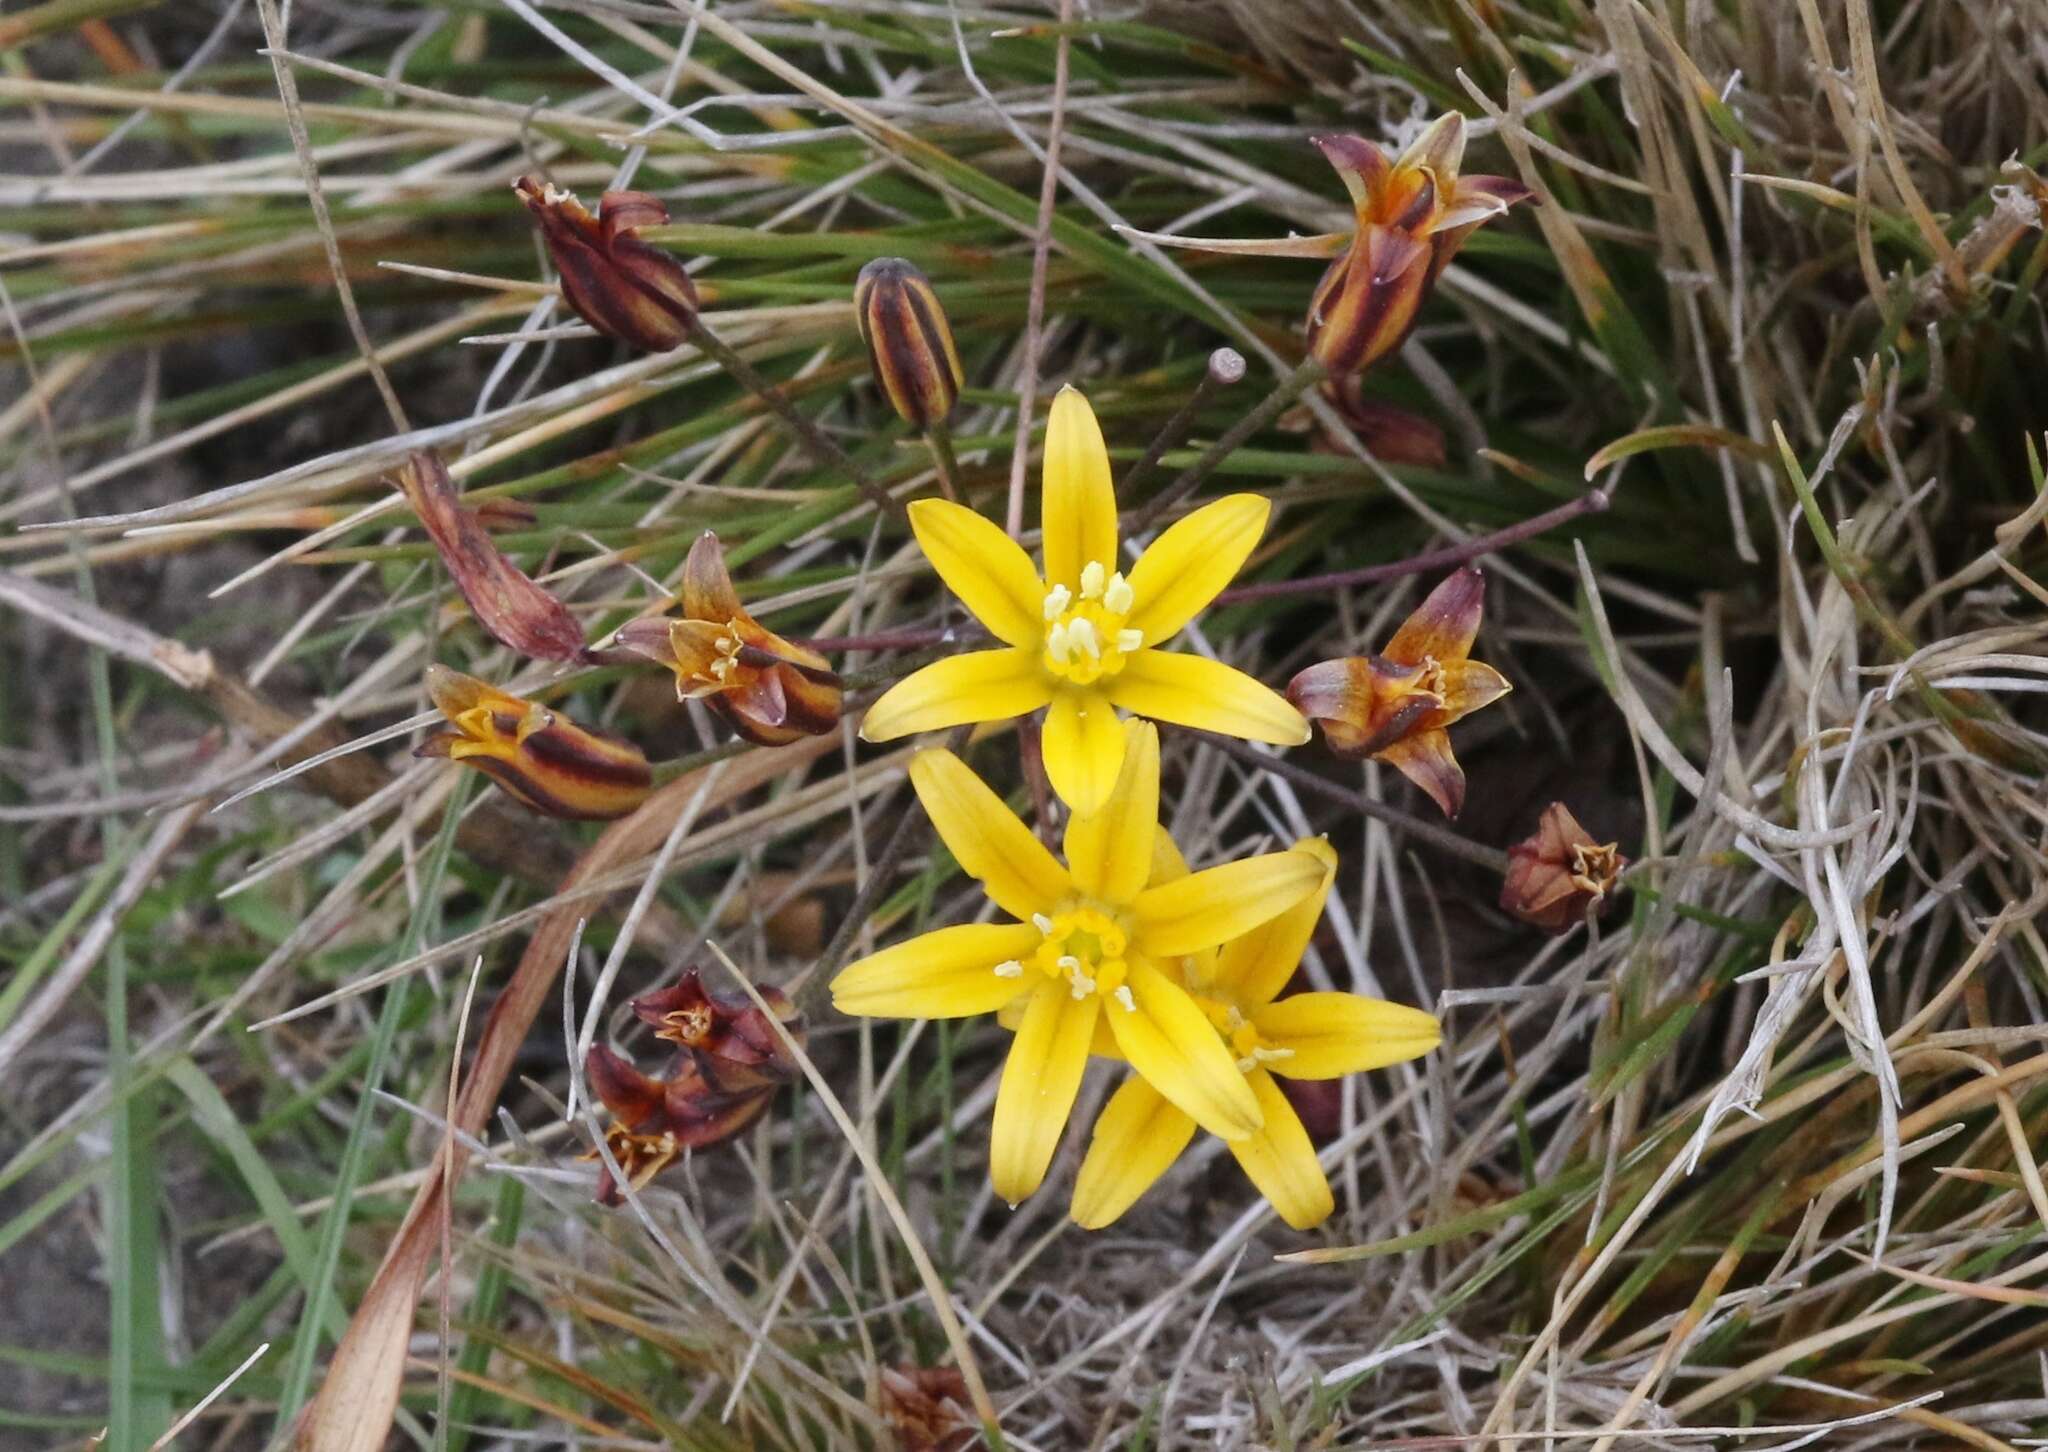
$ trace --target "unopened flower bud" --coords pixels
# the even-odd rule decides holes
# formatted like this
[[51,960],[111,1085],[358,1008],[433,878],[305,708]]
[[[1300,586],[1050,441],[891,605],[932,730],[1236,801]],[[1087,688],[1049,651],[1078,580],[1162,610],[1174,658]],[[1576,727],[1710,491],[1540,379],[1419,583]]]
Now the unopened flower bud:
[[785,640],[760,625],[740,605],[715,534],[706,531],[686,559],[679,620],[655,615],[629,622],[616,633],[616,644],[669,667],[675,674],[679,698],[703,700],[741,736],[762,745],[780,745],[835,729],[841,713],[841,687],[823,656]]
[[679,258],[638,239],[636,229],[668,222],[667,206],[649,193],[606,192],[594,217],[570,192],[521,176],[513,187],[536,219],[558,274],[563,298],[575,312],[600,333],[647,352],[668,352],[690,339],[698,306],[696,289]]
[[651,768],[640,748],[618,737],[576,725],[546,707],[502,691],[482,681],[435,663],[427,668],[428,693],[454,729],[430,735],[415,748],[415,757],[450,759],[482,771],[522,804],[545,815],[566,819],[607,820],[623,816],[641,806],[652,790]]
[[907,1365],[900,1368],[884,1368],[879,1377],[880,1404],[883,1420],[894,1434],[901,1452],[965,1452],[979,1440],[978,1422],[969,1411],[970,1400],[963,1374],[956,1368]]
[[1514,916],[1553,935],[1563,933],[1592,914],[1603,914],[1611,905],[1611,894],[1627,861],[1614,842],[1597,844],[1563,804],[1554,801],[1544,810],[1536,833],[1511,847],[1499,905]]
[[926,276],[902,258],[882,258],[869,262],[858,275],[854,296],[857,326],[870,354],[875,381],[896,412],[915,429],[926,430],[946,419],[956,405],[964,376],[947,318]]

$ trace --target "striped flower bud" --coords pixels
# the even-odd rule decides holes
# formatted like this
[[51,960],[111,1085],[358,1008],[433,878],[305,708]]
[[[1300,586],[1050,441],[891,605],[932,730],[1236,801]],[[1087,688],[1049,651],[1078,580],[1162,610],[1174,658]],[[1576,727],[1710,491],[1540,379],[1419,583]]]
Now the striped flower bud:
[[580,727],[539,704],[499,690],[482,681],[435,663],[428,667],[426,683],[431,698],[454,728],[428,737],[415,748],[415,757],[449,759],[482,771],[522,804],[544,815],[573,820],[607,820],[625,816],[647,799],[653,786],[650,766],[640,748],[616,736]]
[[680,619],[654,615],[629,622],[617,632],[615,643],[672,669],[680,699],[701,699],[745,739],[772,747],[834,730],[841,714],[841,684],[822,656],[771,633],[741,607],[715,534],[707,530],[695,543],[685,563]]
[[956,403],[965,378],[946,316],[926,276],[902,258],[882,258],[869,262],[858,275],[854,296],[857,325],[869,352],[876,383],[897,413],[920,432],[946,420]]
[[637,239],[639,227],[665,224],[670,216],[661,200],[641,192],[606,192],[594,218],[570,192],[521,176],[513,187],[536,219],[559,276],[563,298],[575,312],[600,333],[647,352],[668,352],[689,339],[699,305],[695,286],[675,255]]

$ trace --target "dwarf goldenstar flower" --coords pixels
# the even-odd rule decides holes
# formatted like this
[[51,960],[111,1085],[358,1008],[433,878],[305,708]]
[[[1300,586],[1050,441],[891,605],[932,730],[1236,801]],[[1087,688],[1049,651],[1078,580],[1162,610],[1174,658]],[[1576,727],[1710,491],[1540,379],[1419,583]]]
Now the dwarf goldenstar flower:
[[[1213,951],[1188,955],[1177,964],[1182,983],[1225,1046],[1263,1113],[1258,1131],[1226,1143],[1243,1170],[1293,1229],[1309,1229],[1331,1214],[1335,1204],[1309,1135],[1273,1077],[1325,1079],[1416,1058],[1438,1045],[1441,1027],[1432,1015],[1417,1009],[1343,992],[1306,992],[1279,999],[1314,934],[1335,875],[1337,856],[1322,838],[1298,841],[1292,850],[1319,863],[1319,885],[1295,906]],[[1099,1117],[1075,1189],[1071,1214],[1086,1229],[1100,1228],[1116,1220],[1160,1177],[1190,1141],[1198,1123],[1135,1074],[1112,1097]],[[1186,880],[1186,869],[1162,832],[1161,865],[1151,878],[1155,886]]]
[[1257,1097],[1209,1019],[1163,965],[1253,930],[1313,892],[1325,869],[1314,853],[1287,850],[1233,862],[1151,886],[1159,803],[1159,748],[1156,727],[1136,720],[1120,727],[1122,767],[1100,813],[1069,818],[1063,865],[963,762],[942,748],[921,752],[909,768],[913,787],[950,853],[1012,920],[939,929],[859,960],[831,983],[836,1006],[848,1014],[894,1017],[963,1017],[1017,1006],[1016,1035],[999,1084],[992,1131],[991,1172],[996,1192],[1013,1205],[1040,1185],[1074,1103],[1098,1025],[1138,1073],[1190,1120],[1231,1141],[1254,1134],[1264,1119]]
[[862,726],[863,738],[877,742],[965,723],[1004,720],[1046,707],[1043,756],[1052,786],[1077,814],[1098,811],[1117,780],[1125,749],[1117,711],[1272,744],[1298,745],[1308,740],[1308,725],[1278,693],[1220,661],[1160,650],[1232,580],[1262,536],[1271,505],[1259,495],[1237,494],[1207,504],[1163,531],[1126,573],[1119,568],[1117,507],[1104,438],[1086,398],[1069,386],[1055,398],[1048,421],[1043,469],[1043,574],[1002,530],[969,509],[943,500],[915,500],[908,511],[917,540],[939,576],[1004,647],[956,655],[927,666],[895,685],[870,707]]

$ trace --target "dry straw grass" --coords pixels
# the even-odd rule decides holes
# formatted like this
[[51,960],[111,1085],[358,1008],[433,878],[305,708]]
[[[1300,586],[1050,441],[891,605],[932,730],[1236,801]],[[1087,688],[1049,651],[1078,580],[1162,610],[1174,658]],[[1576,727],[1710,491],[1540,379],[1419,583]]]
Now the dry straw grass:
[[[2048,156],[2048,12],[2033,2],[1478,0],[1045,6],[504,0],[476,7],[52,0],[4,16],[0,606],[0,1072],[7,1078],[0,1440],[149,1447],[184,1413],[184,1446],[284,1438],[322,1384],[323,1445],[377,1445],[400,1382],[395,1437],[425,1446],[883,1447],[882,1372],[952,1360],[1010,1448],[2028,1445],[2048,1428],[2043,905],[2043,330],[2039,163]],[[1447,1042],[1427,1061],[1347,1081],[1326,1149],[1340,1214],[1314,1235],[1287,1233],[1208,1144],[1114,1229],[1088,1236],[1064,1220],[1074,1134],[1046,1192],[1013,1213],[992,1201],[981,1165],[1002,1035],[990,1026],[814,1024],[808,1082],[744,1137],[605,1212],[590,1204],[592,1118],[564,1045],[625,1032],[623,999],[715,954],[755,983],[811,982],[842,920],[855,948],[970,910],[958,873],[907,836],[903,759],[852,742],[737,754],[624,671],[526,667],[469,627],[387,475],[410,449],[440,449],[470,497],[529,500],[536,519],[498,538],[598,636],[662,601],[695,534],[718,528],[757,614],[788,634],[839,638],[958,625],[906,535],[694,351],[624,359],[561,313],[507,182],[519,173],[662,193],[716,329],[900,497],[932,490],[931,460],[873,398],[847,295],[862,260],[899,253],[932,274],[970,367],[956,440],[967,497],[999,518],[1030,474],[1017,406],[1082,381],[1127,468],[1227,342],[1251,359],[1251,382],[1211,390],[1154,481],[1163,488],[1293,366],[1309,265],[1169,253],[1118,228],[1252,237],[1343,225],[1341,195],[1304,138],[1325,129],[1398,139],[1447,106],[1468,112],[1476,157],[1535,186],[1542,204],[1475,238],[1374,395],[1431,415],[1450,439],[1443,468],[1384,465],[1323,402],[1261,430],[1219,468],[1281,505],[1256,580],[1396,562],[1606,492],[1493,555],[1482,651],[1519,689],[1459,739],[1474,791],[1454,849],[1406,821],[1428,805],[1391,775],[1297,752],[1305,777],[1169,732],[1177,837],[1198,858],[1327,830],[1346,864],[1309,977],[1440,1009]],[[652,805],[602,838],[528,818],[403,748],[430,659],[559,697],[689,759]],[[1624,913],[1550,941],[1496,914],[1492,860],[1556,796],[1636,858]],[[1269,679],[1382,638],[1416,598],[1401,578],[1213,611],[1193,644]],[[845,658],[886,679],[902,654]]]

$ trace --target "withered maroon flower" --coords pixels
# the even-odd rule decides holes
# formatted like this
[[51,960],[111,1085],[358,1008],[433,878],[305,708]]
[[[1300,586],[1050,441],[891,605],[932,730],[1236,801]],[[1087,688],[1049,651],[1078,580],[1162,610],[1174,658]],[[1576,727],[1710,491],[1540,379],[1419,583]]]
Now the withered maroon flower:
[[414,749],[416,757],[449,759],[483,771],[516,799],[539,813],[566,819],[607,820],[627,815],[648,798],[652,788],[651,768],[640,748],[618,737],[581,727],[539,704],[508,693],[440,664],[427,667],[426,682],[430,697],[455,729],[431,734]]
[[1320,389],[1375,457],[1385,463],[1441,470],[1448,456],[1443,431],[1429,419],[1406,409],[1364,396],[1362,374],[1352,373],[1325,380]]
[[883,1369],[880,1376],[880,1399],[883,1418],[895,1435],[901,1452],[966,1452],[979,1436],[975,1420],[968,1408],[969,1396],[963,1374],[956,1367],[929,1367],[910,1366]]
[[[638,1192],[686,1150],[708,1148],[742,1131],[764,1111],[777,1085],[770,1081],[727,1088],[712,1081],[694,1060],[683,1058],[672,1078],[658,1079],[644,1074],[609,1047],[594,1044],[585,1062],[585,1075],[593,1093],[614,1118],[605,1131],[605,1142],[626,1180]],[[622,1201],[619,1186],[608,1165],[601,1173],[595,1197],[600,1204],[615,1205]]]
[[1462,807],[1466,778],[1451,749],[1447,726],[1504,696],[1512,687],[1496,669],[1467,658],[1481,620],[1484,594],[1481,570],[1468,565],[1438,585],[1401,627],[1380,654],[1325,661],[1304,670],[1288,685],[1287,698],[1307,717],[1322,724],[1328,746],[1342,757],[1372,757],[1394,766],[1430,796],[1447,816],[1455,818]]
[[[777,1022],[792,1040],[802,1041],[803,1024],[785,995],[775,988],[761,990],[766,1010],[745,996],[708,994],[697,971],[691,969],[679,983],[632,1001],[634,1013],[657,1030],[657,1037],[681,1046],[673,1072],[666,1078],[649,1077],[605,1045],[592,1046],[584,1070],[592,1092],[613,1116],[605,1141],[627,1180],[637,1191],[686,1150],[706,1148],[734,1136],[759,1117],[779,1087],[794,1077],[797,1065]],[[596,1199],[605,1204],[618,1204],[620,1192],[608,1168],[601,1177]]]
[[629,191],[603,193],[595,218],[570,192],[521,176],[513,187],[536,219],[559,276],[563,298],[575,312],[599,332],[641,350],[658,353],[672,350],[690,338],[698,307],[697,291],[682,263],[672,254],[638,239],[636,229],[668,223],[666,204],[649,194]]
[[465,507],[446,467],[432,453],[416,452],[396,474],[396,482],[420,520],[479,625],[493,638],[528,657],[564,663],[582,658],[585,648],[583,631],[565,605],[518,569],[489,538],[488,528],[503,520],[513,501],[497,501],[475,510]]
[[926,430],[949,417],[965,379],[948,320],[925,274],[903,258],[879,258],[862,267],[854,292],[856,324],[868,349],[876,383],[899,416],[916,429]]
[[759,990],[767,1008],[766,1012],[745,995],[715,995],[704,988],[700,971],[691,969],[675,985],[635,998],[630,1006],[637,1017],[656,1031],[656,1036],[694,1054],[768,1073],[780,1081],[792,1077],[795,1068],[782,1037],[770,1022],[769,1014],[787,1027],[797,1023],[796,1011],[786,995],[774,987]]
[[1543,812],[1536,833],[1511,847],[1500,899],[1501,907],[1514,916],[1549,933],[1558,934],[1585,920],[1589,912],[1602,914],[1612,905],[1610,896],[1627,861],[1614,842],[1595,844],[1591,836],[1562,803],[1553,801]]
[[686,560],[680,602],[683,618],[647,617],[629,622],[616,633],[616,644],[669,667],[676,676],[679,698],[701,698],[741,736],[762,745],[780,745],[835,729],[841,714],[840,680],[821,655],[784,640],[755,621],[740,604],[715,534],[707,530],[696,542]]

